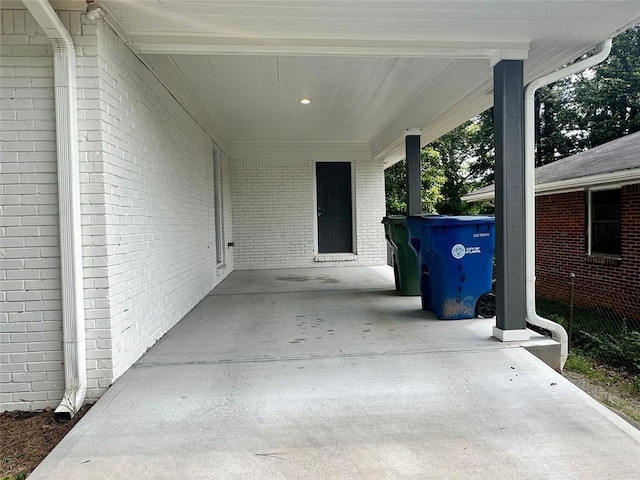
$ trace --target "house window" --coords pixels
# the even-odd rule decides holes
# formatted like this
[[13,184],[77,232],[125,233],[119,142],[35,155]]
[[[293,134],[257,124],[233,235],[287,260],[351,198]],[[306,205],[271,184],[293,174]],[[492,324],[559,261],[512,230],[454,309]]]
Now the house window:
[[621,189],[614,190],[589,191],[589,254],[597,255],[620,256],[621,252]]
[[220,155],[218,148],[214,147],[213,156],[214,204],[215,240],[216,246],[216,265],[220,265],[224,264],[224,253],[224,233],[223,216],[222,171]]

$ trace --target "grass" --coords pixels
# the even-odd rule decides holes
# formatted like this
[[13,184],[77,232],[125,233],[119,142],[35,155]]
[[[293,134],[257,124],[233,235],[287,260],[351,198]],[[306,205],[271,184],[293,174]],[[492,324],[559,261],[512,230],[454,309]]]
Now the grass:
[[571,352],[568,357],[565,366],[565,371],[580,375],[584,380],[596,388],[584,388],[589,393],[607,406],[624,414],[640,424],[640,376],[630,374],[622,369],[617,369],[601,363],[580,352]]
[[590,361],[585,357],[579,354],[571,353],[568,357],[564,368],[568,371],[579,373],[592,382],[599,384],[606,384],[610,382],[610,377],[602,372],[595,369],[591,361]]
[[26,473],[28,472],[21,472],[13,476],[8,476],[2,477],[2,480],[26,480],[28,474]]

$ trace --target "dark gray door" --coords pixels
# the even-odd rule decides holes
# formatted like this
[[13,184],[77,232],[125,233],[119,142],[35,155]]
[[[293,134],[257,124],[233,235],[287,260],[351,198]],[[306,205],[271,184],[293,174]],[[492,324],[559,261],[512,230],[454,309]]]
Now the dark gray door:
[[318,162],[316,166],[317,188],[318,240],[318,253],[349,253],[353,251],[352,238],[352,213],[351,190],[351,164],[347,162]]

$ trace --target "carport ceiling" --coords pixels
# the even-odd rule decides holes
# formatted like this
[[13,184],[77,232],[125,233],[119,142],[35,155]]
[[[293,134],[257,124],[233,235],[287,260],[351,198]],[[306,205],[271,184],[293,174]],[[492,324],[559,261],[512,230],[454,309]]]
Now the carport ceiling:
[[[597,43],[640,21],[640,0],[440,0],[392,1],[370,0],[246,0],[230,1],[180,0],[98,0],[108,11],[108,21],[157,74],[222,146],[231,151],[250,145],[357,144],[390,163],[402,157],[403,133],[407,128],[421,128],[423,145],[492,105],[492,65],[502,59],[525,59],[527,80],[552,71],[588,51]],[[53,6],[83,8],[84,1],[52,2]],[[298,101],[307,96],[312,103],[304,107]]]

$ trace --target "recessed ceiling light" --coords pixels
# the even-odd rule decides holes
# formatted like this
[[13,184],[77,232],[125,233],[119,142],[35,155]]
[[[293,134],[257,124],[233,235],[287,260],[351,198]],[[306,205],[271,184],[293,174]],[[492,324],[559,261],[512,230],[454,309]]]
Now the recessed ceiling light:
[[307,105],[311,103],[311,100],[305,97],[300,100],[300,104]]

